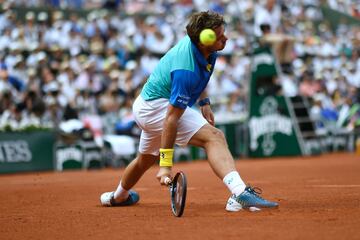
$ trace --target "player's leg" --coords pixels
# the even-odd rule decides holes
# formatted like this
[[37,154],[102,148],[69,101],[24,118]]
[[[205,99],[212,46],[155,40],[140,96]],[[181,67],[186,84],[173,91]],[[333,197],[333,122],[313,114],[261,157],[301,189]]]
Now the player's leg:
[[150,154],[143,154],[139,153],[137,157],[127,166],[125,170],[121,180],[114,194],[114,198],[116,202],[120,202],[126,200],[129,194],[129,190],[137,183],[142,176],[159,158],[159,156],[155,156]]
[[207,154],[210,165],[217,176],[223,180],[232,193],[238,195],[242,193],[246,186],[239,174],[236,170],[233,158],[229,150],[224,134],[218,129],[207,123],[200,113],[188,107],[179,121],[176,143],[180,145],[184,145],[188,144],[204,148]]
[[206,124],[197,131],[192,137],[189,142],[189,144],[200,147],[204,148],[207,154],[208,160],[213,170],[218,177],[223,180],[226,185],[233,194],[238,195],[242,193],[245,189],[246,185],[241,178],[239,174],[236,170],[234,160],[230,152],[224,135],[221,130],[214,127],[209,124]]
[[133,111],[137,124],[142,130],[139,145],[139,154],[126,168],[118,186],[116,190],[117,191],[104,193],[101,197],[102,205],[109,206],[122,206],[123,202],[132,204],[124,204],[127,205],[131,205],[135,203],[139,200],[138,194],[130,189],[136,184],[141,177],[159,158],[159,152],[163,122],[166,112],[168,100],[166,99],[160,99],[147,102],[140,96],[135,101],[133,107]]
[[137,158],[129,164],[125,171],[118,189],[115,194],[115,197],[121,199],[121,195],[120,193],[122,189],[128,190],[134,186],[147,169],[149,169],[155,162],[159,160],[159,151],[163,126],[163,122],[166,114],[168,99],[159,99],[151,101],[144,101],[140,95],[134,103],[133,110],[137,124],[142,130],[139,145],[139,153]]
[[[230,152],[229,152],[227,143],[225,138],[223,132],[209,124],[206,124],[196,132],[190,140],[188,144],[204,148],[207,154],[209,162],[213,170],[218,177],[222,179],[226,176],[226,174],[232,171],[236,171],[234,161]],[[221,161],[217,160],[221,158]]]
[[224,134],[218,129],[212,126],[205,121],[199,113],[191,109],[187,109],[180,120],[177,138],[177,143],[180,145],[185,145],[184,143],[204,148],[207,154],[208,160],[213,170],[218,177],[223,180],[224,183],[228,188],[232,194],[227,203],[226,210],[231,211],[238,211],[243,208],[247,208],[252,206],[261,207],[277,207],[278,203],[270,202],[261,198],[253,188],[247,187],[236,170],[234,160],[229,150]]
[[206,151],[210,165],[218,177],[221,178],[232,194],[228,200],[226,206],[226,211],[238,211],[244,208],[254,207],[265,208],[269,208],[278,207],[277,203],[268,201],[260,197],[255,188],[247,187],[236,170],[233,158],[229,150],[224,134],[218,129],[208,124],[206,124],[196,132],[190,140],[189,143],[196,146],[203,147]]
[[111,192],[106,192],[101,195],[100,199],[102,206],[122,206],[133,205],[139,201],[139,197],[138,193],[130,189],[139,181],[142,176],[159,158],[159,156],[149,154],[145,154],[139,153],[137,157],[127,166],[116,190]]

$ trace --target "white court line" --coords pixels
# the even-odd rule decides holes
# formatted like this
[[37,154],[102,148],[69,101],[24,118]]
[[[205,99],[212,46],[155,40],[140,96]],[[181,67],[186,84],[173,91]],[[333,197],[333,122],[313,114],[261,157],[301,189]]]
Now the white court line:
[[[133,189],[140,191],[144,191],[153,190],[153,188],[141,187],[137,187]],[[197,189],[193,187],[192,187],[187,187],[188,192],[190,189],[192,191]]]
[[360,185],[312,185],[312,187],[316,187],[329,188],[360,188]]

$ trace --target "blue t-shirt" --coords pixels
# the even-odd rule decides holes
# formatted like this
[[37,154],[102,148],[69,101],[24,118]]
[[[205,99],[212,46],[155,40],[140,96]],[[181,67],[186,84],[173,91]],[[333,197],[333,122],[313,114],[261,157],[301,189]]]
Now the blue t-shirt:
[[159,63],[153,72],[149,77],[142,90],[141,95],[146,101],[162,98],[167,98],[173,106],[184,109],[188,106],[191,107],[196,102],[200,95],[206,87],[213,71],[217,55],[216,53],[211,54],[208,62],[201,53],[195,44],[191,42],[190,38],[186,36],[177,44],[171,49],[161,58]]

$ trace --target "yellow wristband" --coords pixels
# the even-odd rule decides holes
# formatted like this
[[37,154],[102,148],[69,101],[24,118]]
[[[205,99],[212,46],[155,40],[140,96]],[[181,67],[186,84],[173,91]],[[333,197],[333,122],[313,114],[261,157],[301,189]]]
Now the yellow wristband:
[[174,149],[166,149],[160,148],[160,161],[159,165],[162,167],[172,167],[173,165],[173,157]]

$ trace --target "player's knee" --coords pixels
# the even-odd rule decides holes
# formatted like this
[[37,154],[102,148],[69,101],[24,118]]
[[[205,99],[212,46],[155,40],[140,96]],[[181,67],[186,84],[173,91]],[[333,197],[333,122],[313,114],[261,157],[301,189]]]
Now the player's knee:
[[226,146],[227,142],[226,144],[226,139],[224,133],[220,130],[216,128],[214,128],[213,130],[212,128],[212,133],[210,139],[211,142],[221,144],[225,144]]

